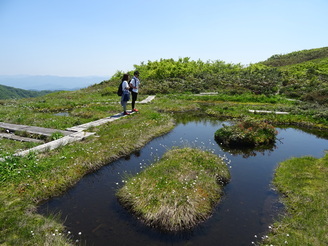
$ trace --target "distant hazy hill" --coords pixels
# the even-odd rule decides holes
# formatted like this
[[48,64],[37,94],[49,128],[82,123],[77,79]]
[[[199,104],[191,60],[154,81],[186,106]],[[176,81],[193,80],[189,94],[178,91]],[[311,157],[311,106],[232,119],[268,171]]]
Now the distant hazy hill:
[[277,54],[272,56],[268,59],[266,61],[262,62],[261,63],[268,66],[278,67],[297,64],[310,61],[315,61],[319,62],[323,59],[328,59],[328,47],[322,47],[324,48],[320,48],[305,50],[298,51],[282,55]]
[[39,90],[37,91],[46,90],[75,90],[87,87],[94,84],[99,83],[110,78],[106,77],[97,76],[79,77],[72,77],[50,76],[40,76],[18,75],[10,75],[8,76],[4,75],[0,75],[0,84],[12,87],[28,90]]
[[25,98],[36,97],[51,93],[52,91],[31,91],[27,90],[19,89],[12,87],[1,85],[0,86],[0,99],[12,99]]

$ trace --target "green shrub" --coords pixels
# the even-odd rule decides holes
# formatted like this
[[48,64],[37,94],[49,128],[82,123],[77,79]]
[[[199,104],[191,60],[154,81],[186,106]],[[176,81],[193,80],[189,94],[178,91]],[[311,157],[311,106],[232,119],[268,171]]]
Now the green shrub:
[[223,127],[219,129],[215,132],[215,140],[224,146],[235,147],[247,147],[271,144],[275,142],[277,132],[273,126],[265,122],[249,118],[247,118],[231,126],[223,125]]
[[327,106],[328,102],[328,86],[327,88],[319,89],[316,90],[308,93],[301,97],[302,100],[311,102],[315,102],[322,105],[326,104]]

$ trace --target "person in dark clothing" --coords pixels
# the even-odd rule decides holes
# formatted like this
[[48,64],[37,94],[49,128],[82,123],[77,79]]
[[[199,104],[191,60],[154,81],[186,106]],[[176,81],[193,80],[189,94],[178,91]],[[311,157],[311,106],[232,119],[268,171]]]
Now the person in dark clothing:
[[123,91],[121,98],[121,104],[123,108],[123,113],[124,115],[128,115],[131,114],[126,111],[127,101],[129,100],[130,96],[129,86],[128,83],[129,79],[129,75],[128,74],[124,74],[122,80],[122,93]]
[[135,103],[137,99],[138,91],[140,84],[139,76],[139,72],[137,71],[134,72],[134,76],[131,80],[129,85],[132,89],[131,93],[132,95],[132,111],[134,112],[138,112],[138,111],[135,107]]

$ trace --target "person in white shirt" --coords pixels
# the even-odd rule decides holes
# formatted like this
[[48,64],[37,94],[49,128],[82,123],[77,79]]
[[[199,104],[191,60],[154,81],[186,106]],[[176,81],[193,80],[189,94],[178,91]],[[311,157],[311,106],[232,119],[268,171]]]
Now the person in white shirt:
[[132,87],[132,92],[131,90],[132,98],[132,111],[134,112],[138,112],[138,111],[135,107],[135,103],[137,99],[139,86],[140,84],[139,76],[139,72],[137,71],[135,71],[134,74],[134,76],[130,82],[129,86]]
[[129,75],[128,74],[124,74],[122,80],[122,93],[123,91],[121,98],[121,104],[123,108],[124,113],[122,114],[127,115],[131,114],[127,112],[126,109],[127,101],[129,101],[130,97],[130,93],[129,88],[130,88],[128,83],[129,79]]

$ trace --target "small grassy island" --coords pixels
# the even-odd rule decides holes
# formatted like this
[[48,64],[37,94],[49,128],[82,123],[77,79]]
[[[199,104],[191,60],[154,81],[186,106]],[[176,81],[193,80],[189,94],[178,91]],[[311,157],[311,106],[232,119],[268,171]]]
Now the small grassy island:
[[223,127],[219,129],[215,132],[215,140],[224,146],[233,147],[256,147],[262,145],[268,145],[274,143],[276,139],[277,132],[273,126],[263,121],[259,120],[255,120],[250,118],[245,118],[247,119],[242,120],[231,126],[223,125]]
[[166,231],[177,231],[190,228],[209,217],[214,207],[218,202],[222,193],[222,186],[229,181],[230,177],[229,171],[225,163],[216,155],[198,149],[188,148],[182,149],[172,149],[165,154],[162,159],[144,171],[134,177],[130,177],[126,183],[117,193],[118,198],[122,205],[130,210],[144,221],[148,225],[159,228]]

